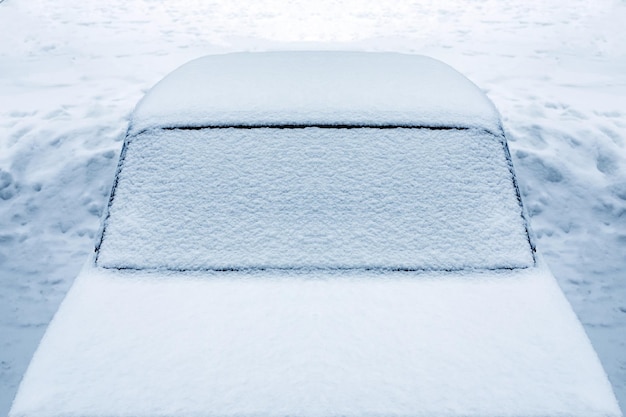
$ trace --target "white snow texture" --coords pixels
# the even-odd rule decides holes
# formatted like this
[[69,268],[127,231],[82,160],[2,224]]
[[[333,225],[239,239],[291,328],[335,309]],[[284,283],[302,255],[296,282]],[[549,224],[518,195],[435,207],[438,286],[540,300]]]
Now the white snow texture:
[[110,268],[226,269],[231,268],[380,268],[423,269],[516,268],[533,266],[532,253],[501,137],[475,130],[297,128],[293,129],[232,129],[154,130],[132,138],[127,147],[97,264]]
[[553,277],[540,268],[496,272],[434,273],[362,271],[269,271],[188,273],[161,271],[152,273],[85,268],[62,305],[27,372],[9,417],[118,416],[262,416],[275,417],[364,416],[515,417],[524,416],[619,417],[620,413],[606,376],[593,350]]
[[466,75],[485,91],[500,112],[537,245],[584,325],[608,373],[622,407],[626,404],[626,145],[626,24],[626,2],[619,0],[572,0],[565,2],[534,0],[449,0],[444,2],[428,0],[258,1],[190,0],[183,3],[147,0],[127,1],[3,0],[0,4],[0,249],[0,415],[6,414],[24,371],[48,323],[93,246],[107,200],[131,112],[147,90],[178,66],[207,54],[272,50],[355,50],[397,52],[435,56]]
[[342,52],[303,52],[287,53],[276,52],[262,55],[236,54],[201,58],[185,65],[156,85],[139,104],[131,122],[131,134],[155,127],[200,126],[272,125],[285,123],[299,125],[334,124],[343,125],[392,125],[467,127],[478,127],[497,133],[501,132],[498,114],[493,105],[476,86],[447,65],[426,57],[379,53],[373,54]]

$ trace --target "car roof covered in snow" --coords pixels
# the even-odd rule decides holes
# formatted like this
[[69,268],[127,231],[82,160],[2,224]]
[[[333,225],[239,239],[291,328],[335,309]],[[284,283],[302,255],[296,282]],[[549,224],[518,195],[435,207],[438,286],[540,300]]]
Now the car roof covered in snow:
[[134,134],[153,128],[260,125],[264,126],[287,125],[344,125],[359,126],[394,125],[432,127],[479,128],[493,132],[500,132],[500,122],[497,110],[481,90],[465,77],[444,63],[428,57],[393,53],[339,52],[265,52],[261,53],[239,53],[208,56],[189,62],[173,72],[152,88],[138,105],[133,116],[129,133]]

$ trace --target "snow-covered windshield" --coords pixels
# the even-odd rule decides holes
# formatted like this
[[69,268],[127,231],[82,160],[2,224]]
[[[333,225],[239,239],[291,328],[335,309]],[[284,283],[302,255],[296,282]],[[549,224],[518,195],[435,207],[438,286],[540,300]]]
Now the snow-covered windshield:
[[358,268],[452,270],[471,268],[524,268],[534,263],[511,172],[502,141],[494,135],[476,130],[387,129],[369,128],[252,128],[210,128],[197,130],[154,130],[138,135],[129,142],[116,187],[98,256],[98,265],[110,268],[166,268],[175,270],[250,268]]

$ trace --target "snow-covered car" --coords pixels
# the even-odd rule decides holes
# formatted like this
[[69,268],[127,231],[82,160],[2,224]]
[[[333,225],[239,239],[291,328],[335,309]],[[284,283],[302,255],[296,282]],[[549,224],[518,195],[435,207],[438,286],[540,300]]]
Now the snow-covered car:
[[76,280],[49,327],[23,379],[9,416],[13,417],[316,416],[431,416],[608,417],[621,415],[610,383],[579,321],[534,246],[499,116],[491,102],[473,83],[443,63],[426,57],[387,53],[279,52],[210,56],[187,63],[156,85],[137,106],[131,121],[96,251]]

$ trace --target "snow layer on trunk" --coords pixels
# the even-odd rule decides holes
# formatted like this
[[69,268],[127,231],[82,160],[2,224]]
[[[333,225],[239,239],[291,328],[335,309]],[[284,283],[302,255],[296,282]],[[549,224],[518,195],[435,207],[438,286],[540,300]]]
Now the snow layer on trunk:
[[299,128],[295,129],[231,129],[154,130],[132,138],[127,147],[113,199],[97,264],[115,268],[223,269],[228,268],[382,268],[423,269],[515,268],[532,266],[533,258],[503,138],[477,130]]
[[372,417],[402,416],[475,417],[618,417],[619,411],[606,376],[582,329],[552,277],[539,268],[483,273],[366,273],[319,271],[299,274],[293,271],[252,273],[142,273],[89,269],[77,280],[50,327],[27,372],[9,417],[122,416],[144,417],[207,416],[323,417],[327,416]]

